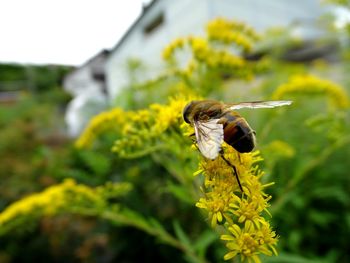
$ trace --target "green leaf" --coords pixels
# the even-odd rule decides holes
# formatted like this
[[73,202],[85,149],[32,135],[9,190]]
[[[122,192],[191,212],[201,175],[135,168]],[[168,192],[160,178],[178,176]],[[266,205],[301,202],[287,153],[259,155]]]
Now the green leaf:
[[195,202],[193,199],[193,198],[189,193],[187,188],[183,186],[174,184],[168,181],[167,190],[171,193],[178,199],[183,202],[187,204],[193,205]]
[[183,230],[181,226],[177,220],[176,219],[173,223],[173,225],[175,232],[176,236],[186,247],[191,248],[191,242],[190,240]]
[[218,240],[218,236],[213,230],[209,230],[210,229],[203,231],[203,232],[194,243],[193,246],[196,252],[202,257],[204,257],[206,251],[209,245],[210,246],[214,241]]

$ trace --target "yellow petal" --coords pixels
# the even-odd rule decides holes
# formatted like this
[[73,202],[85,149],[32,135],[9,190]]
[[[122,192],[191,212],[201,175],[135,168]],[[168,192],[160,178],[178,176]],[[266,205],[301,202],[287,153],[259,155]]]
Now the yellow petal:
[[260,258],[256,255],[254,255],[251,257],[254,263],[261,263],[261,262]]
[[237,254],[237,252],[236,251],[232,251],[228,253],[224,256],[224,260],[229,260],[236,256]]
[[204,170],[200,169],[198,170],[192,174],[194,175],[192,176],[196,176],[202,173],[203,171]]
[[221,235],[220,239],[223,240],[231,241],[236,239],[232,236],[230,235],[229,235]]
[[229,226],[229,231],[236,237],[237,237],[241,234],[241,230],[239,226],[235,224],[233,225],[230,227]]
[[220,222],[222,222],[223,219],[222,214],[220,211],[216,213],[217,217],[217,221]]
[[232,241],[234,242],[230,242],[226,243],[226,247],[230,249],[231,250],[235,250],[239,251],[240,250],[240,246],[238,245],[236,241]]
[[243,223],[246,219],[246,216],[242,215],[241,215],[238,220],[239,223]]

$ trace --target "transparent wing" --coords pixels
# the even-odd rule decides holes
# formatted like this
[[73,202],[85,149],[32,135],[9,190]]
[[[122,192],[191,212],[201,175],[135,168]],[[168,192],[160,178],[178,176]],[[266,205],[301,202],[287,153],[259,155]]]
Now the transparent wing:
[[259,108],[272,108],[276,107],[289,105],[292,104],[292,101],[284,101],[280,100],[282,101],[259,101],[247,102],[243,102],[235,104],[228,104],[227,107],[229,110],[233,110],[245,108],[250,108],[254,109]]
[[197,141],[197,145],[199,149],[203,156],[209,159],[215,159],[218,155],[221,149],[221,144],[223,143],[224,137],[223,125],[217,123],[219,119],[212,119],[206,122],[198,122],[198,121],[194,123],[195,133]]

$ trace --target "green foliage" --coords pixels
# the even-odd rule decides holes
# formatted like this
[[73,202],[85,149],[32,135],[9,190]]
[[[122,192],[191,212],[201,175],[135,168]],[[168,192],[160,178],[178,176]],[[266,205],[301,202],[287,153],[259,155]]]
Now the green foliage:
[[22,66],[17,64],[0,64],[0,80],[3,81],[16,81],[20,80],[25,79],[25,67]]
[[63,78],[68,72],[72,70],[72,67],[66,66],[53,65],[45,66],[24,65],[14,64],[0,64],[0,91],[23,90],[28,90],[32,92],[36,92],[41,93],[52,89],[62,85]]

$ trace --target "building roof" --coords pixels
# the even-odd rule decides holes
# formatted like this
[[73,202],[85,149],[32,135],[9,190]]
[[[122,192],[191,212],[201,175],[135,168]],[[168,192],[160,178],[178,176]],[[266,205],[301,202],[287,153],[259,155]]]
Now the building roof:
[[95,60],[95,59],[100,57],[103,56],[107,57],[109,55],[110,51],[111,50],[104,49],[102,50],[93,56],[81,65],[76,67],[69,73],[64,77],[64,79],[68,79],[69,78],[77,72],[82,68],[86,67],[88,65]]
[[152,0],[148,5],[144,5],[143,8],[142,12],[138,18],[132,24],[126,32],[113,48],[110,51],[111,54],[113,52],[121,46],[128,37],[130,34],[148,12],[149,10],[159,2],[163,0]]

